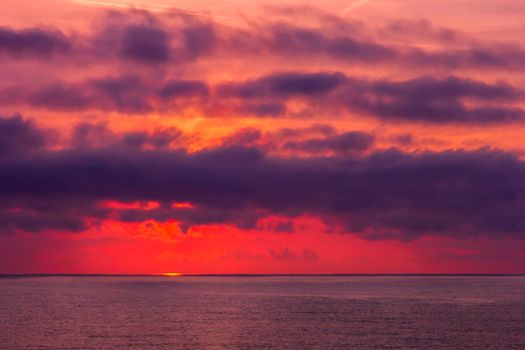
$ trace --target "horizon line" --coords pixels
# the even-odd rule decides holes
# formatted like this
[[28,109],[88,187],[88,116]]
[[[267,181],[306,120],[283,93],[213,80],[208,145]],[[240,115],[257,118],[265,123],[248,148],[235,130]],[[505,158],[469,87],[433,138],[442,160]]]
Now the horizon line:
[[0,278],[19,277],[169,277],[173,278],[188,277],[324,277],[346,277],[404,277],[452,277],[456,276],[473,277],[481,277],[485,276],[490,277],[525,277],[525,273],[310,273],[312,274],[304,273],[0,273]]

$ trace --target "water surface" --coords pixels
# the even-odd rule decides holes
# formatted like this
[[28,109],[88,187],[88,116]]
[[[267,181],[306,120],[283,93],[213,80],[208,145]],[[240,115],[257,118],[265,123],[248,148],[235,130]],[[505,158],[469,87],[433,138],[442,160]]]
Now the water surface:
[[17,349],[525,349],[525,276],[332,276],[156,277],[152,276],[110,277],[49,276],[45,277],[0,278],[0,349],[12,350]]

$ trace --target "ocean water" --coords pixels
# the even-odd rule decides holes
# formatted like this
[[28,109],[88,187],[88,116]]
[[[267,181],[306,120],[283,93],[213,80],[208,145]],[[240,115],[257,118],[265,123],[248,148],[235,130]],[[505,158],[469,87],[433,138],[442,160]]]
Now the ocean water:
[[312,349],[525,349],[525,277],[478,276],[339,276],[185,277],[48,277],[0,278],[0,349]]

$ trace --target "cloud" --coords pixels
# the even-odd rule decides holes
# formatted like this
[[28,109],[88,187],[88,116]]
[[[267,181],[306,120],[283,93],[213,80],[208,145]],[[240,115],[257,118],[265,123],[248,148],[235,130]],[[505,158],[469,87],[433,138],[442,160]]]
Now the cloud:
[[[504,83],[497,83],[491,84],[480,81],[455,77],[440,79],[428,77],[420,78],[399,82],[383,81],[378,81],[353,84],[341,97],[347,104],[349,108],[361,111],[380,119],[389,119],[438,123],[470,123],[479,124],[502,123],[522,120],[525,114],[521,108],[508,103],[520,101],[523,95],[521,90]],[[491,105],[487,102],[496,103]]]
[[90,79],[76,83],[57,81],[40,85],[11,87],[4,90],[0,100],[6,104],[21,105],[60,111],[90,111],[94,110],[113,111],[124,113],[146,113],[153,109],[150,102],[152,88],[147,86],[145,81],[134,75],[124,75]]
[[94,78],[75,83],[57,81],[41,85],[8,87],[1,90],[0,101],[9,106],[27,106],[52,110],[85,112],[92,111],[113,111],[126,114],[142,114],[154,112],[181,111],[191,109],[209,117],[219,116],[238,117],[251,116],[276,118],[293,116],[293,108],[289,108],[289,104],[298,101],[302,102],[303,108],[314,113],[330,113],[337,111],[336,118],[343,118],[357,113],[383,120],[441,124],[446,123],[483,124],[510,123],[523,120],[525,114],[520,105],[524,98],[523,90],[504,82],[488,82],[453,76],[438,78],[425,76],[401,81],[356,79],[339,72],[282,72],[265,75],[254,79],[218,83],[211,87],[205,81],[177,79],[155,79],[151,77],[138,75],[122,75]]
[[324,138],[318,138],[295,142],[288,142],[284,144],[284,148],[290,150],[301,151],[309,153],[321,153],[329,151],[341,154],[358,154],[371,148],[374,142],[375,137],[371,134],[354,131],[344,133]]
[[127,147],[139,149],[161,149],[170,147],[172,143],[181,139],[183,135],[181,131],[173,127],[172,128],[162,129],[157,129],[150,133],[142,131],[130,132],[123,134],[121,142]]
[[245,99],[251,99],[269,97],[286,97],[292,95],[313,96],[324,95],[334,90],[345,81],[344,75],[340,73],[305,73],[291,72],[289,73],[279,73],[266,76],[253,80],[237,83],[227,83],[219,84],[216,89],[219,96],[228,97],[233,97]]
[[274,249],[268,249],[268,254],[271,259],[281,261],[294,261],[301,260],[310,261],[315,261],[320,260],[316,252],[309,249],[303,249],[301,254],[294,253],[289,247],[285,247],[276,250]]
[[29,233],[39,232],[45,230],[50,230],[70,232],[81,232],[88,228],[84,219],[80,217],[67,217],[63,211],[56,214],[50,213],[33,212],[27,213],[12,213],[8,211],[0,213],[0,234],[13,234],[20,231],[31,232]]
[[166,83],[162,88],[159,93],[160,97],[164,99],[168,99],[180,97],[185,97],[200,96],[204,97],[208,96],[209,92],[208,86],[204,82],[191,80],[171,80]]
[[271,258],[275,260],[286,260],[284,261],[293,260],[297,260],[298,258],[295,253],[291,252],[289,248],[287,247],[286,247],[276,251],[276,250],[272,249],[268,249],[268,253]]
[[265,40],[261,40],[266,46],[261,48],[268,53],[276,54],[277,53],[289,55],[294,54],[300,55],[328,57],[347,60],[351,62],[364,62],[366,63],[392,61],[399,57],[401,53],[393,47],[386,46],[382,44],[351,36],[338,34],[331,36],[330,33],[326,33],[319,29],[299,27],[291,24],[282,24],[280,25],[270,26],[267,30],[268,34]]
[[342,10],[343,13],[347,13],[352,11],[357,8],[361,7],[367,4],[371,0],[354,0]]
[[246,128],[239,130],[232,134],[226,137],[222,141],[223,146],[233,146],[237,145],[244,146],[250,146],[254,144],[261,139],[262,133],[259,129],[251,128]]
[[0,27],[0,55],[4,54],[16,58],[36,58],[47,59],[51,56],[57,54],[67,54],[72,48],[72,43],[66,36],[59,31],[53,29],[33,28],[20,30],[16,30],[4,27]]
[[315,261],[319,260],[319,258],[318,254],[314,251],[309,249],[304,249],[303,252],[303,258],[308,261]]
[[187,26],[182,29],[182,40],[184,44],[184,52],[188,55],[190,59],[195,59],[212,53],[217,43],[217,39],[215,30],[215,26],[211,23],[199,22],[195,22]]
[[237,107],[238,113],[245,114],[251,116],[276,118],[277,117],[281,117],[286,115],[286,104],[283,102],[258,102],[254,103],[244,103]]
[[310,104],[310,107],[317,111],[325,109],[329,110],[336,106],[346,107],[352,112],[356,111],[383,120],[388,120],[433,123],[460,123],[483,124],[514,122],[524,119],[525,113],[517,104],[523,99],[523,90],[502,82],[491,83],[452,76],[445,78],[421,77],[404,81],[370,80],[357,79],[340,73],[319,72],[315,73],[289,72],[272,74],[251,80],[219,84],[216,89],[219,97],[239,99],[251,103],[286,103],[290,98],[300,99]]
[[[213,22],[210,18],[194,16],[183,12],[153,13],[139,10],[121,11],[111,11],[95,22],[94,30],[67,36],[57,29],[36,27],[17,30],[10,28],[0,28],[0,51],[12,58],[37,58],[46,65],[51,57],[67,57],[60,64],[83,64],[87,62],[114,67],[115,63],[131,63],[144,66],[190,65],[200,59],[223,60],[238,58],[249,61],[262,56],[287,58],[292,57],[299,62],[315,60],[346,65],[355,64],[370,66],[380,64],[384,67],[408,67],[412,70],[445,69],[482,69],[500,71],[524,69],[525,50],[518,45],[478,41],[467,38],[463,33],[446,28],[436,27],[427,21],[394,20],[378,28],[365,26],[361,22],[323,13],[310,8],[306,11],[287,9],[280,11],[279,21],[267,18],[258,20],[248,19],[243,29]],[[406,41],[407,37],[433,42],[436,47],[432,49]]]
[[388,22],[382,27],[378,27],[378,34],[382,37],[387,38],[390,40],[394,39],[409,40],[419,40],[424,43],[443,44],[449,45],[470,44],[475,44],[475,40],[467,35],[458,31],[449,28],[436,26],[435,24],[425,19],[414,20],[402,19],[395,19]]
[[214,23],[205,20],[201,20],[183,13],[172,12],[165,15],[159,14],[155,15],[147,11],[132,10],[120,12],[111,11],[98,21],[98,28],[91,33],[87,33],[83,36],[84,48],[75,52],[78,56],[90,59],[100,63],[111,64],[115,61],[121,61],[133,63],[139,66],[153,67],[158,65],[175,64],[187,64],[205,55],[211,54],[216,40]]
[[100,79],[94,79],[87,82],[86,87],[90,88],[95,105],[98,103],[102,108],[105,104],[107,109],[115,109],[119,111],[133,113],[142,113],[150,111],[152,107],[149,105],[147,91],[149,90],[144,81],[136,75],[125,75],[116,77],[108,77]]
[[[46,208],[52,207],[55,215],[62,214],[73,220],[97,220],[110,216],[124,221],[177,220],[185,227],[208,224],[231,224],[243,228],[255,228],[259,219],[271,216],[294,218],[299,215],[314,216],[343,231],[359,235],[367,239],[414,239],[429,234],[450,236],[459,238],[478,236],[523,238],[525,218],[521,210],[525,202],[525,165],[514,154],[493,150],[405,153],[398,150],[379,151],[351,158],[344,156],[295,157],[269,156],[259,149],[236,146],[224,146],[192,153],[180,149],[136,150],[114,147],[41,152],[35,157],[0,162],[0,190],[3,194],[1,204],[5,209],[3,222],[11,222],[21,214],[39,216],[41,212],[48,213],[39,203],[41,198],[47,198]],[[124,202],[151,201],[160,203],[159,207],[151,209],[124,209],[100,207],[99,203],[109,200]],[[173,207],[171,203],[193,203],[187,207]],[[9,208],[18,208],[9,221]],[[44,229],[46,221],[40,221],[39,229]]]
[[125,29],[122,40],[121,54],[124,58],[134,60],[140,62],[155,64],[156,63],[164,63],[170,58],[169,47],[169,34],[160,29],[137,26],[130,26]]
[[403,134],[397,135],[392,138],[393,141],[399,145],[404,146],[408,146],[414,143],[414,137],[409,133],[405,133]]
[[68,35],[55,28],[30,27],[23,29],[0,27],[0,58],[36,59],[45,64],[52,64],[50,58],[69,58],[59,62],[63,65],[93,64],[111,66],[116,62],[125,63],[127,62],[145,66],[151,66],[170,63],[175,64],[184,64],[212,54],[217,40],[214,23],[206,19],[201,20],[182,12],[172,12],[168,15],[155,15],[146,11],[130,10],[128,11],[109,11],[93,22],[92,30]]
[[38,128],[30,121],[17,114],[10,117],[0,117],[0,156],[10,155],[19,156],[30,151],[38,150],[44,146],[46,142],[46,133]]
[[141,130],[118,133],[113,131],[104,123],[93,124],[89,123],[81,123],[75,126],[71,134],[70,145],[73,149],[83,149],[106,148],[111,147],[115,149],[132,149],[136,150],[147,149],[163,149],[168,148],[177,142],[182,140],[184,136],[181,130],[174,127],[166,128],[156,128],[150,132]]

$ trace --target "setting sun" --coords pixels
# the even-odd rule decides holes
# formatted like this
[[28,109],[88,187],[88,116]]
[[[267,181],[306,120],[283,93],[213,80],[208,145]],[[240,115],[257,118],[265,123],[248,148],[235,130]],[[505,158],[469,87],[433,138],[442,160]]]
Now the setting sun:
[[165,272],[167,273],[163,273],[162,275],[168,277],[178,277],[183,275],[182,273],[174,272]]

